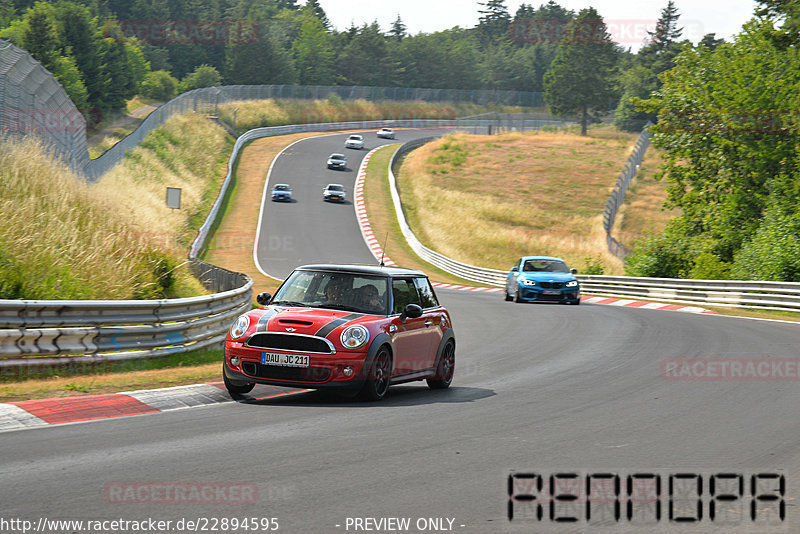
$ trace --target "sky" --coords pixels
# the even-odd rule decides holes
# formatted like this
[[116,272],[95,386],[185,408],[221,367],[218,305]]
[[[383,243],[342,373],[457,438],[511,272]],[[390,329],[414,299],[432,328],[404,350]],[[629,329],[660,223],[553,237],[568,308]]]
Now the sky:
[[[388,31],[399,14],[409,34],[430,33],[455,27],[470,28],[477,24],[481,7],[477,0],[318,0],[336,29],[343,30],[353,23],[357,26],[377,21],[383,31]],[[696,43],[707,33],[713,33],[727,40],[740,31],[743,24],[751,18],[757,5],[756,1],[736,0],[674,0],[681,16],[678,24],[684,28],[683,36]],[[623,2],[611,0],[580,1],[576,0],[555,0],[562,6],[575,11],[588,7],[594,7],[604,19],[614,40],[636,51],[641,45],[648,29],[652,29],[662,10],[667,4],[667,0],[644,0]],[[526,3],[537,7],[548,0],[505,0],[512,17],[521,3]]]

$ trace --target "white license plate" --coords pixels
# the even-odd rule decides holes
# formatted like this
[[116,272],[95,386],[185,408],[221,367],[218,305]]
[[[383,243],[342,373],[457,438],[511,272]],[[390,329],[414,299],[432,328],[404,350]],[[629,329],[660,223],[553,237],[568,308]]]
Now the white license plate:
[[560,295],[561,293],[561,291],[557,290],[543,290],[542,293],[546,295]]
[[298,367],[302,367],[306,368],[309,367],[309,356],[305,355],[287,354],[262,352],[261,357],[261,363],[267,365]]

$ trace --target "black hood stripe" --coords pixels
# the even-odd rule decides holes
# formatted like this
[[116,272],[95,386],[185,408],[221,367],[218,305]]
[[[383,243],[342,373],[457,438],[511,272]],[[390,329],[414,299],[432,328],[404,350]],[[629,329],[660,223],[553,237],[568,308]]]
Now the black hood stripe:
[[348,322],[363,316],[363,314],[357,313],[352,313],[334,320],[328,323],[315,333],[316,336],[325,337],[338,327]]

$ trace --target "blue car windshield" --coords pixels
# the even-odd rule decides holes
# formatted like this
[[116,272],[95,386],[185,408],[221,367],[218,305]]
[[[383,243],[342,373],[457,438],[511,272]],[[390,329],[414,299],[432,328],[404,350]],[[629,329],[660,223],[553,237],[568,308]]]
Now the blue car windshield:
[[523,267],[523,271],[528,272],[561,272],[566,273],[570,272],[566,264],[560,260],[543,260],[533,259],[531,260],[526,260]]

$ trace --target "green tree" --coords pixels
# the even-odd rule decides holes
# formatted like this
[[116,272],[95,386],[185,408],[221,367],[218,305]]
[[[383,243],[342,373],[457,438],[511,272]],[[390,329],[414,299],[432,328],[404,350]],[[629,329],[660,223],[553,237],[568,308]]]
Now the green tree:
[[146,97],[162,102],[167,101],[174,97],[178,86],[178,80],[165,71],[153,71],[146,74],[141,86],[141,94]]
[[[797,123],[798,95],[800,91],[800,60],[794,50],[782,50],[774,41],[770,22],[750,21],[732,43],[722,43],[712,51],[705,47],[687,48],[676,58],[676,67],[662,74],[663,86],[645,105],[660,116],[653,141],[663,150],[664,163],[662,170],[668,185],[668,206],[680,208],[681,214],[667,228],[668,233],[691,247],[690,258],[713,255],[717,261],[729,265],[735,261],[734,276],[745,277],[748,264],[761,252],[772,250],[769,241],[786,244],[797,235],[800,199],[800,136]],[[774,267],[770,276],[787,276],[795,268],[785,262],[784,267]],[[754,270],[754,277],[767,276],[762,271]]]
[[800,44],[800,0],[759,0],[760,7],[756,12],[757,15],[764,17],[771,22],[776,25],[780,22],[780,27],[776,28],[771,34],[771,38],[778,47],[783,49]]
[[23,29],[21,46],[47,69],[52,72],[55,70],[56,62],[59,56],[59,46],[57,33],[51,19],[52,6],[43,2],[38,2],[35,6],[29,9],[25,16],[25,25]]
[[335,55],[330,38],[322,22],[316,17],[307,14],[304,18],[298,37],[292,45],[292,50],[300,84],[305,85],[322,85],[329,84],[334,75],[334,61]]
[[262,84],[292,84],[297,82],[297,74],[291,57],[287,51],[283,49],[275,39],[265,32],[258,38],[257,42],[242,44],[230,44],[226,49],[225,79],[226,83],[255,85]]
[[217,69],[209,65],[201,65],[195,69],[192,73],[186,75],[181,81],[179,85],[179,92],[183,93],[194,89],[218,86],[222,84],[222,78]]
[[594,8],[581,9],[576,19],[568,23],[565,34],[554,60],[544,79],[545,89],[545,99],[553,113],[559,115],[577,114],[580,118],[581,135],[587,135],[588,124],[596,120],[599,115],[607,112],[615,96],[614,77],[618,54],[602,19]]
[[511,18],[504,0],[487,0],[478,4],[484,8],[477,11],[480,15],[477,28],[480,33],[491,40],[497,39],[503,37],[507,34]]
[[318,18],[322,23],[324,27],[328,30],[331,28],[331,24],[324,10],[320,5],[318,0],[307,0],[305,7],[306,10],[310,10],[316,18]]
[[400,15],[398,14],[389,31],[389,35],[396,41],[402,41],[407,35],[407,29],[406,25],[402,21]]
[[642,111],[637,108],[637,102],[642,99],[647,99],[658,87],[658,81],[654,73],[649,69],[639,64],[635,64],[621,76],[621,82],[624,92],[615,113],[614,120],[614,125],[620,129],[633,132],[642,130],[648,121],[655,122],[657,118],[655,113]]
[[342,50],[337,60],[337,64],[348,66],[339,72],[339,81],[345,85],[389,86],[393,85],[397,67],[391,62],[386,38],[381,31],[376,21],[369,25],[363,25],[356,34]]

